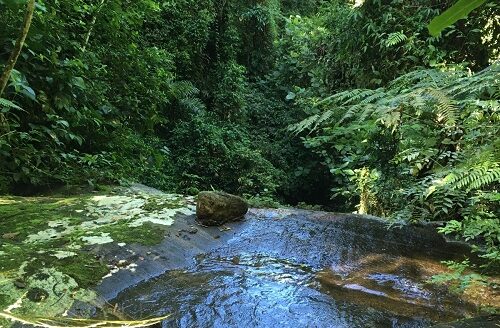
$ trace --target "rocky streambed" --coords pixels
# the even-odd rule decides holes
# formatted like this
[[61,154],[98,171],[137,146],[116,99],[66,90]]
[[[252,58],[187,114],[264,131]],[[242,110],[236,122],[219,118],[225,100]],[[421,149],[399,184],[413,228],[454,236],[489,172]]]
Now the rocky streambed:
[[[400,227],[389,230],[384,220],[373,217],[287,209],[251,209],[242,222],[227,223],[224,227],[201,227],[195,220],[193,198],[166,194],[139,184],[128,188],[115,188],[104,192],[72,196],[51,196],[34,198],[0,197],[0,294],[1,326],[11,326],[13,316],[32,323],[43,318],[54,318],[53,323],[68,317],[81,317],[120,320],[137,320],[169,316],[160,323],[165,327],[426,327],[480,314],[478,305],[498,307],[500,299],[493,289],[478,287],[460,296],[427,281],[434,275],[447,272],[441,260],[462,259],[467,252],[463,245],[447,242],[430,227]],[[498,317],[485,321],[495,327]]]

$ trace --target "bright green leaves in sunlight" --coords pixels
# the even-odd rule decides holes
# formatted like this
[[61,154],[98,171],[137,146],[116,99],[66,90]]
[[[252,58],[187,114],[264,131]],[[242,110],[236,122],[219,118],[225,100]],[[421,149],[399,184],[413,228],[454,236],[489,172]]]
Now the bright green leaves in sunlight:
[[472,11],[480,6],[488,0],[460,0],[450,8],[440,15],[434,18],[428,26],[429,31],[432,36],[437,36],[442,30],[458,21],[459,20],[464,18]]

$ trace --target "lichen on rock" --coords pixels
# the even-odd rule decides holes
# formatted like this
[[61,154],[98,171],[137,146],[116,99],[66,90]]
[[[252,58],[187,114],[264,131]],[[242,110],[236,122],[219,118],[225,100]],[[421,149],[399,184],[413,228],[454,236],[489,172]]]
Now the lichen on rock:
[[[115,269],[115,264],[104,262],[91,251],[96,247],[111,246],[122,248],[133,243],[153,245],[162,241],[165,236],[165,232],[174,222],[177,214],[189,215],[194,214],[194,198],[162,193],[139,185],[135,185],[127,188],[123,187],[112,188],[104,193],[65,197],[0,197],[0,280],[0,311],[11,308],[12,312],[20,315],[54,317],[64,314],[74,301],[93,302],[97,296],[92,288]],[[135,270],[135,264],[130,264],[126,270]],[[0,326],[7,325],[0,317]]]
[[111,243],[114,241],[110,236],[109,237],[110,233],[101,233],[100,235],[96,236],[85,236],[81,238],[81,239],[89,245],[101,245],[109,243]]
[[211,191],[204,191],[199,193],[197,202],[196,211],[197,218],[202,224],[210,226],[219,226],[230,221],[234,221],[242,219],[249,209],[248,204],[245,200],[240,197],[223,192]]

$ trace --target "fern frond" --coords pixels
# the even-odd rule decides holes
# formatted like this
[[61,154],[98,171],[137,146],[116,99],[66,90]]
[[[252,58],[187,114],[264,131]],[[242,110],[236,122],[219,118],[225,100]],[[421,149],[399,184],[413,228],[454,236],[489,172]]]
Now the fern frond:
[[191,98],[195,96],[199,93],[199,91],[191,82],[187,81],[175,81],[177,82],[173,82],[170,86],[170,92],[174,98],[179,99]]
[[299,134],[305,131],[310,129],[314,126],[315,126],[319,117],[318,113],[307,118],[296,124],[290,125],[288,129],[295,134]]
[[370,119],[381,119],[387,118],[387,115],[392,115],[393,112],[397,112],[394,107],[390,106],[386,106],[375,104],[368,104],[370,105],[365,105],[365,106],[364,110],[360,113],[358,121],[360,123],[366,121]]
[[346,105],[355,103],[359,102],[364,99],[373,95],[376,94],[377,90],[365,89],[360,89],[359,92],[358,92],[345,102],[343,105]]
[[343,117],[339,120],[339,124],[344,122],[350,119],[355,116],[355,114],[359,112],[361,108],[365,107],[364,106],[360,104],[356,104],[358,105],[349,106],[351,107],[345,108],[348,110],[344,113]]
[[200,99],[196,98],[184,98],[179,101],[179,104],[184,108],[191,112],[198,112],[204,109],[205,109],[205,105]]
[[12,108],[20,110],[22,110],[23,109],[11,101],[8,100],[3,98],[0,98],[0,107],[8,108]]
[[317,118],[315,122],[315,127],[314,125],[313,130],[317,128],[320,125],[324,123],[329,121],[335,113],[335,110],[333,109],[328,109],[320,115]]
[[498,162],[490,163],[492,162],[487,162],[471,167],[464,171],[458,172],[452,172],[442,181],[453,189],[460,189],[465,190],[468,192],[481,189],[491,184],[500,182],[500,166]]
[[457,121],[458,113],[457,102],[453,99],[449,97],[443,92],[439,90],[428,90],[429,94],[436,100],[436,106],[435,104],[437,118],[438,122],[443,123],[448,126],[454,126]]
[[399,44],[403,42],[408,39],[406,35],[401,31],[398,32],[390,33],[385,41],[385,46],[387,47],[391,47]]
[[367,89],[354,89],[352,90],[348,90],[337,93],[326,98],[320,101],[317,105],[326,104],[326,103],[331,104],[348,105],[352,103],[356,103],[357,101],[373,94],[374,94],[375,90]]
[[378,88],[380,89],[372,90],[374,91],[359,102],[362,104],[364,104],[373,103],[387,96],[387,94],[388,93],[384,92],[384,88]]
[[481,94],[487,89],[492,89],[493,93],[497,93],[500,88],[500,63],[494,63],[482,71],[470,76],[463,76],[449,84],[444,88],[447,93],[454,96],[455,98],[472,97],[476,97]]

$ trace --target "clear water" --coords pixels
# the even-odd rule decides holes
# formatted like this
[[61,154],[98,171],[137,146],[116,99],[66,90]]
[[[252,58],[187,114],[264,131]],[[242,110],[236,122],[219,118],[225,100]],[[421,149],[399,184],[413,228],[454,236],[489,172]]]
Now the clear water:
[[[418,236],[410,243],[401,235],[385,233],[386,228],[378,229],[379,223],[321,220],[294,215],[287,218],[250,220],[233,229],[232,237],[222,242],[221,246],[196,256],[190,266],[177,270],[171,270],[158,277],[139,284],[121,293],[112,301],[122,313],[134,319],[171,315],[170,319],[163,322],[163,327],[346,327],[428,327],[435,323],[451,321],[469,313],[470,308],[441,288],[427,284],[426,280],[433,274],[444,270],[439,257],[432,255],[424,248],[434,244],[432,240],[425,241],[428,245],[419,244]],[[414,253],[421,247],[423,251]]]

